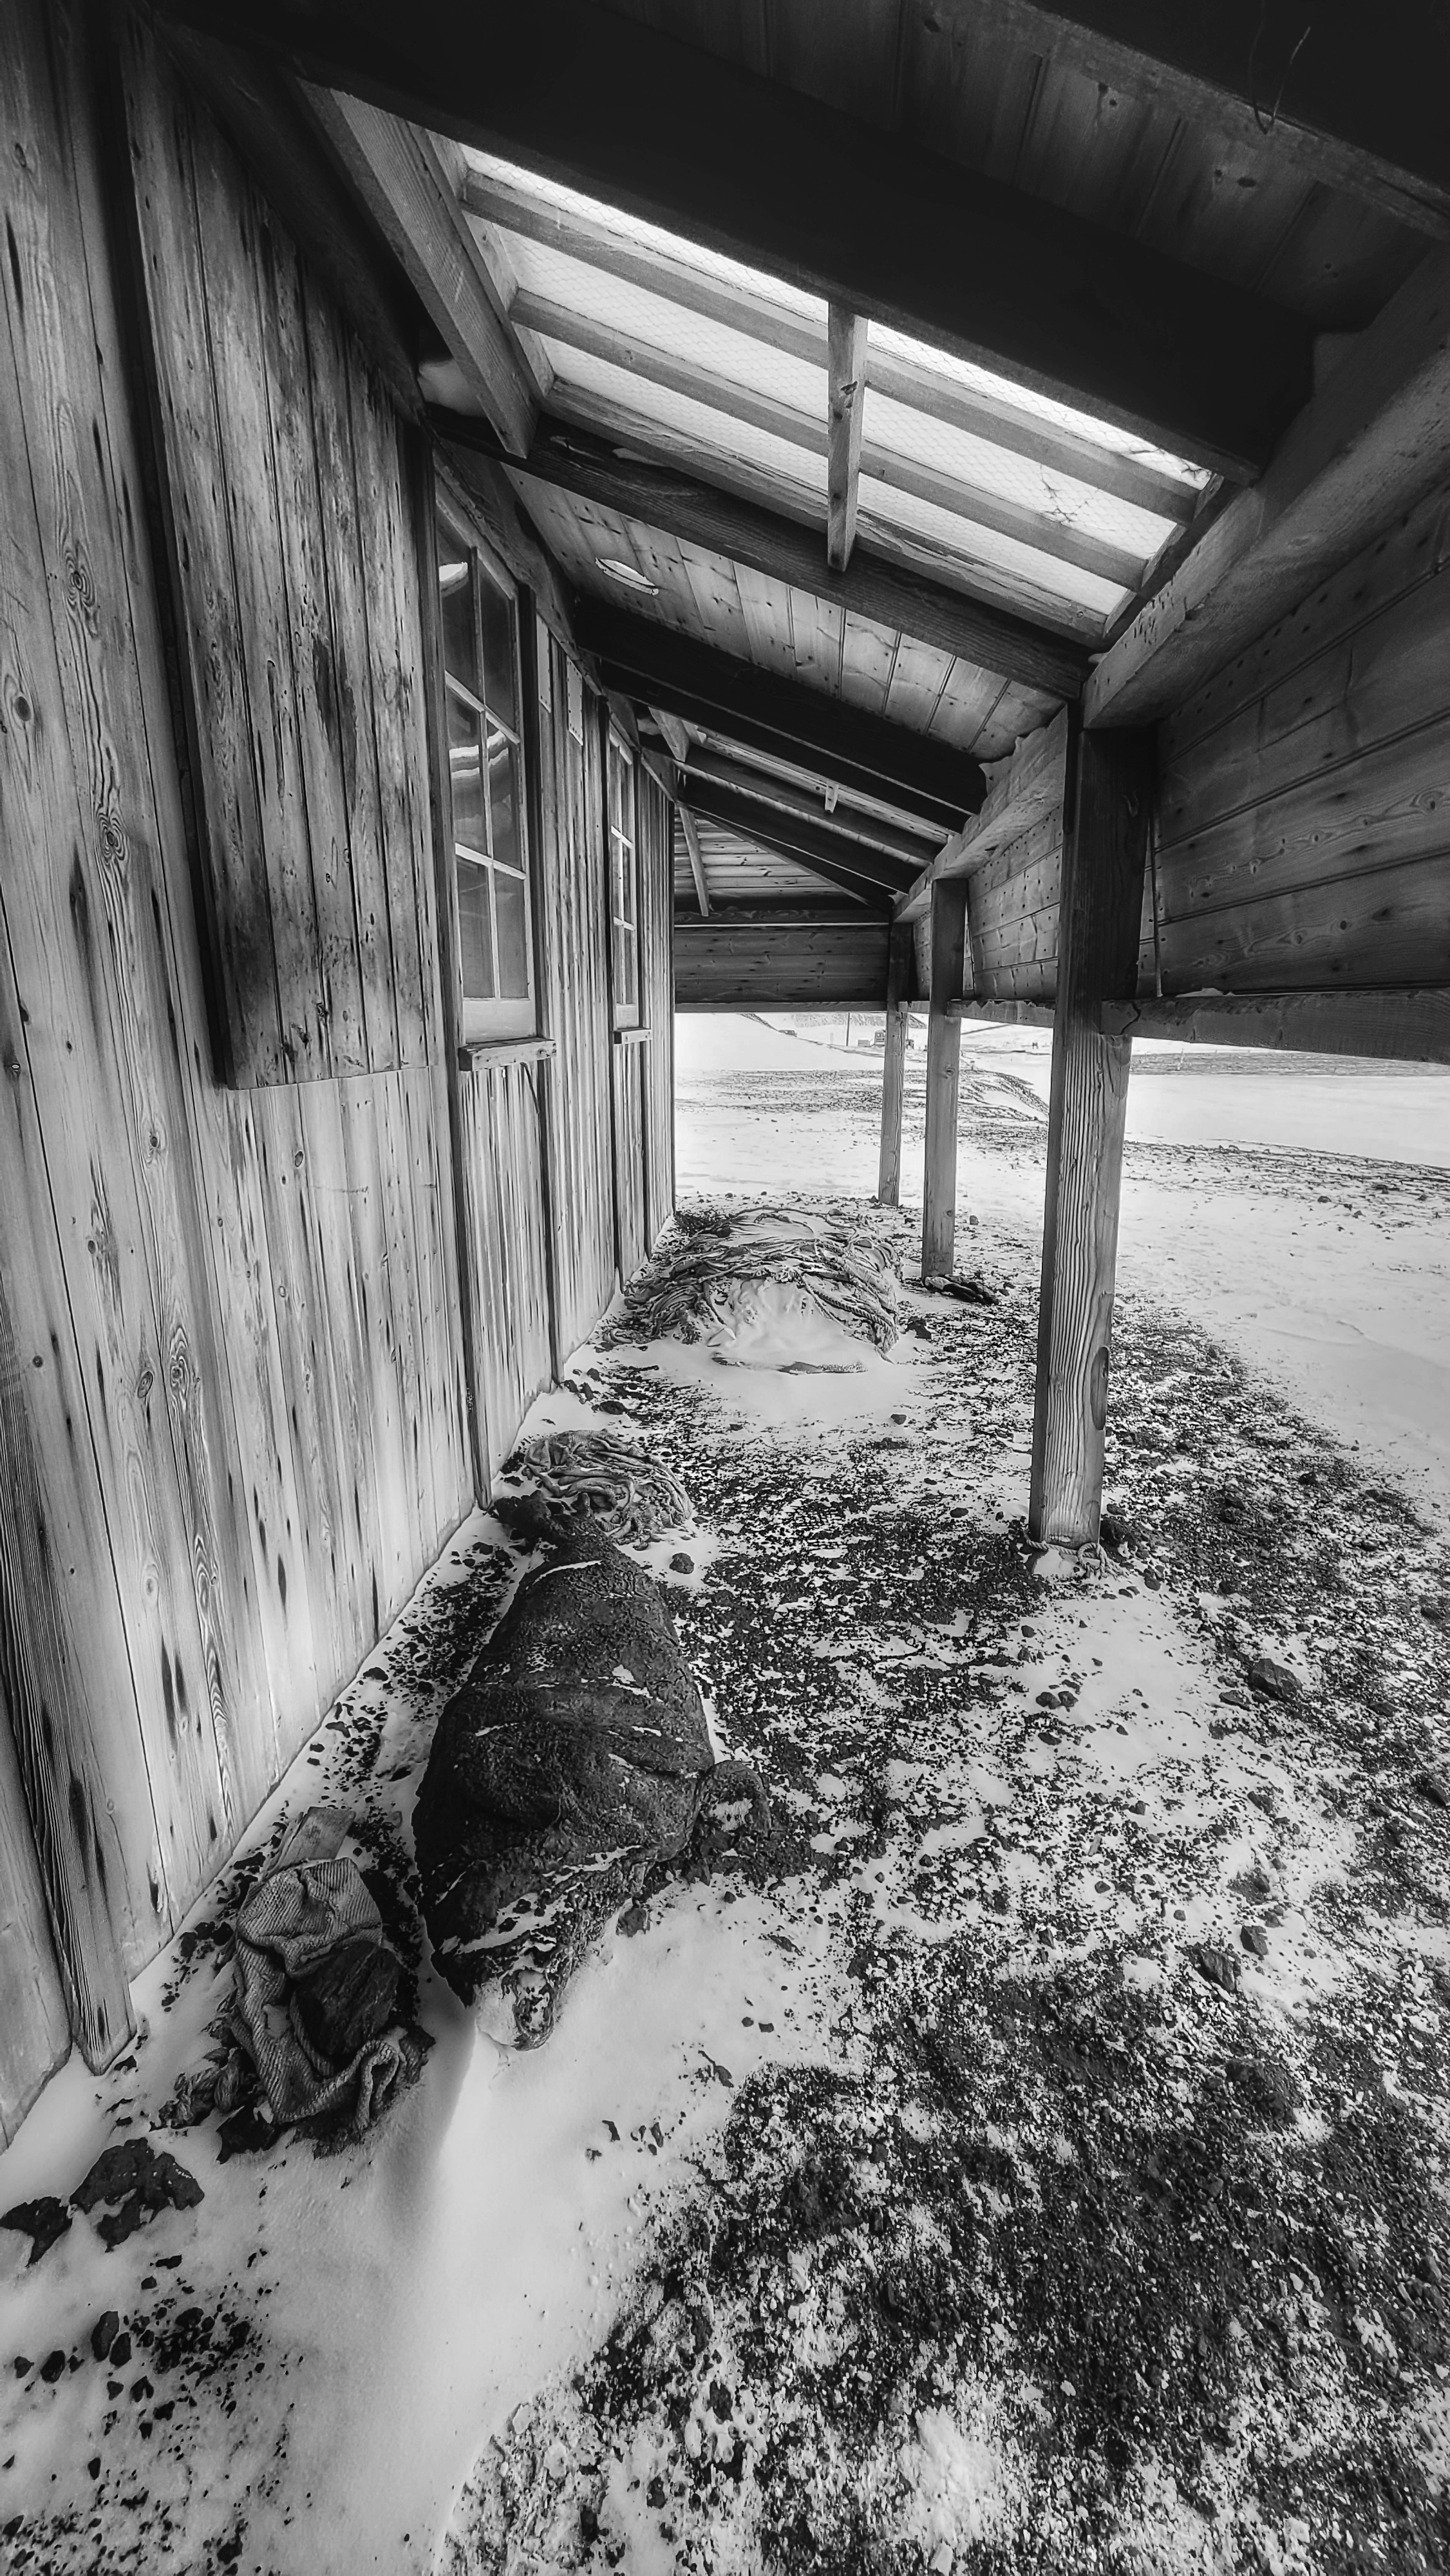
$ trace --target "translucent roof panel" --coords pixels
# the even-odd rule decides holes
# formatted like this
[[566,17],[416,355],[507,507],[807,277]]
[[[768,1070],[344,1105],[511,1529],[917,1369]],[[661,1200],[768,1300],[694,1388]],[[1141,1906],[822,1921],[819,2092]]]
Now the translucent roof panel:
[[699,470],[707,470],[707,459],[729,469],[743,467],[794,493],[825,525],[826,459],[640,377],[630,367],[615,365],[558,343],[547,343],[557,380],[550,399],[557,410],[566,402],[580,414],[593,410],[614,433],[621,429],[617,414],[627,414],[642,436],[654,429],[690,452]]
[[878,530],[887,540],[899,533],[938,553],[940,577],[974,585],[978,574],[995,596],[1020,608],[1023,614],[1061,617],[1075,612],[1094,620],[1109,620],[1132,593],[1080,568],[1044,554],[1012,538],[863,474],[859,482],[858,531],[865,537]]
[[1042,519],[1102,539],[1143,564],[1151,561],[1178,523],[1036,460],[912,409],[867,387],[863,443],[916,462],[945,481],[992,496]]
[[826,371],[743,332],[543,244],[518,237],[510,242],[510,256],[522,291],[616,335],[621,341],[653,350],[729,384],[743,386],[825,424]]
[[1134,433],[894,329],[884,323],[872,323],[871,340],[884,353],[928,367],[950,381],[1014,411],[1027,413],[1056,427],[1066,429],[1113,454],[1123,456],[1166,472],[1195,490],[1203,490],[1213,478],[1211,471],[1158,448]]

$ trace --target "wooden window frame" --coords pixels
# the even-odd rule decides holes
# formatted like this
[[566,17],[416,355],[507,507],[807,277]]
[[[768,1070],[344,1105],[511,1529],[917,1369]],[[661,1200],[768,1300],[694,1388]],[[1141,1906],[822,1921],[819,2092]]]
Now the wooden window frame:
[[[612,1017],[615,1030],[636,1030],[643,1026],[639,886],[639,806],[637,764],[634,748],[612,721],[605,721],[605,798]],[[628,783],[630,830],[616,829],[612,791],[612,755],[617,752]],[[632,912],[621,912],[616,907],[616,842],[628,850],[628,893]],[[633,956],[633,1000],[619,1000],[618,972],[621,943],[627,937]]]
[[[434,512],[434,585],[437,604],[443,739],[440,747],[444,787],[448,795],[448,859],[458,1039],[463,1050],[477,1050],[539,1037],[540,983],[535,926],[532,840],[529,827],[530,763],[525,714],[526,707],[522,623],[525,601],[519,583],[466,515],[440,496]],[[523,866],[516,870],[459,840],[454,826],[447,714],[450,693],[482,721],[484,753],[490,723],[512,742],[516,761],[515,824]],[[515,720],[511,725],[447,665],[437,571],[446,545],[470,560],[475,588],[475,650],[477,666],[487,684],[477,584],[488,579],[509,603],[513,658]],[[524,949],[529,987],[526,998],[474,997],[464,992],[458,895],[460,866],[481,868],[487,879],[490,902],[490,928],[495,976],[499,968],[494,885],[498,871],[521,876],[524,893]],[[493,837],[486,774],[483,783],[488,835]]]

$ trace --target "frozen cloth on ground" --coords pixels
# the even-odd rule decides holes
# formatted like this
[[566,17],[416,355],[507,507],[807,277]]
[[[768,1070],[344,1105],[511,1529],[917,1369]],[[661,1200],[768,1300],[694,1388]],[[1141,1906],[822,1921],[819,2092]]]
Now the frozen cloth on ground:
[[[666,1336],[706,1341],[728,1356],[736,1343],[742,1359],[754,1339],[760,1364],[791,1364],[784,1327],[791,1321],[789,1291],[801,1300],[797,1325],[811,1318],[884,1353],[891,1349],[901,1330],[899,1277],[892,1252],[858,1215],[852,1224],[827,1212],[755,1205],[742,1210],[694,1212],[660,1245],[651,1263],[624,1291],[624,1313],[610,1326],[609,1339],[639,1342]],[[783,1355],[772,1362],[760,1330],[763,1296]],[[815,1365],[840,1366],[842,1361],[827,1357]]]
[[[240,2052],[255,2068],[276,2120],[284,2125],[335,2111],[347,2111],[355,2135],[367,2129],[413,2064],[412,2044],[399,2026],[365,2042],[345,2063],[335,2064],[312,2047],[294,2009],[294,1985],[341,1946],[363,1937],[382,1945],[382,1923],[376,1904],[353,1861],[336,1858],[273,1869],[243,1901],[236,1918],[235,1989],[227,2024]],[[235,2087],[225,2072],[216,2094],[221,2107]]]
[[637,1445],[603,1433],[562,1432],[522,1441],[510,1465],[528,1473],[539,1496],[562,1515],[589,1514],[599,1529],[616,1542],[646,1544],[668,1530],[689,1528],[693,1517],[688,1495],[667,1468]]

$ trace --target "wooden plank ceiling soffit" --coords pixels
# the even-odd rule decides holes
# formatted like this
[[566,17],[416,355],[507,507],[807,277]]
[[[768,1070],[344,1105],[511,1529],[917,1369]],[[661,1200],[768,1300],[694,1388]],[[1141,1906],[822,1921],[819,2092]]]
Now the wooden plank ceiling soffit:
[[1240,477],[1259,471],[1310,385],[1310,330],[1299,317],[1129,238],[940,157],[645,25],[577,0],[414,0],[404,13],[380,0],[170,0],[175,15],[209,33],[284,56],[307,77],[521,165],[1124,427],[1194,461]]
[[497,305],[484,263],[431,139],[361,100],[305,85],[307,105],[356,186],[450,352],[507,457],[527,454],[539,408],[539,391],[513,331]]
[[1167,714],[1268,625],[1292,608],[1450,470],[1450,248],[1424,259],[1293,424],[1260,483],[1234,497],[1164,587],[1150,600],[1098,663],[1085,696],[1084,717],[1089,727],[1120,726]]
[[1370,21],[1358,9],[1268,6],[1265,0],[1213,0],[1213,5],[1163,5],[1163,0],[932,0],[935,29],[949,40],[955,25],[994,27],[1019,47],[1131,97],[1167,107],[1191,127],[1260,154],[1271,141],[1274,157],[1320,187],[1344,191],[1427,233],[1450,234],[1450,133],[1443,107],[1450,90],[1450,20],[1440,0],[1383,0]]
[[988,788],[982,765],[961,750],[665,627],[659,622],[580,592],[574,602],[574,626],[581,647],[596,657],[604,683],[648,708],[660,708],[692,726],[739,742],[745,748],[797,762],[848,791],[885,799],[949,833],[981,805]]
[[[832,574],[823,562],[819,532],[797,520],[652,458],[545,416],[516,470],[808,592],[845,610],[976,664],[1016,683],[1066,698],[1081,695],[1088,659],[1082,645],[933,580],[913,567],[858,544],[845,571]],[[485,422],[430,409],[430,425],[451,450],[472,448],[501,459],[500,446]]]

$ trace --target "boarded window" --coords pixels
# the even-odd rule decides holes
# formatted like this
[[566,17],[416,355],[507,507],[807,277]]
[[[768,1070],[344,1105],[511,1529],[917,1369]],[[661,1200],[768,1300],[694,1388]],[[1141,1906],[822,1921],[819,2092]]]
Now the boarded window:
[[439,520],[438,563],[458,928],[461,1035],[473,1041],[533,1034],[537,1026],[524,811],[517,608],[513,587],[489,556],[446,521]]
[[639,1024],[638,888],[636,841],[635,775],[632,755],[612,729],[608,737],[607,780],[613,1001],[615,1026],[634,1026]]

